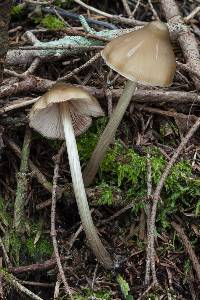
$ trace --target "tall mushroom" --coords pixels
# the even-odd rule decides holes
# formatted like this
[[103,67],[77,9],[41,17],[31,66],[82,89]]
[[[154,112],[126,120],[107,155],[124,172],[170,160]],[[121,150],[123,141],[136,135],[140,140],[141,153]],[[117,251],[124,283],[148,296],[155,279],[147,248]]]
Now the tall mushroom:
[[75,136],[80,134],[87,130],[92,121],[91,116],[98,117],[104,114],[97,100],[82,89],[77,87],[67,85],[63,83],[55,85],[55,86],[41,97],[39,99],[32,108],[29,115],[30,126],[46,137],[53,139],[65,139],[66,143],[70,168],[74,191],[83,227],[90,246],[97,258],[99,262],[101,262],[105,268],[110,269],[114,266],[111,257],[104,247],[98,235],[91,216],[84,187]]
[[101,54],[107,65],[114,70],[128,79],[122,94],[114,111],[106,127],[103,132],[93,153],[83,173],[84,182],[86,186],[91,184],[98,170],[99,165],[103,158],[108,147],[112,140],[127,108],[129,104],[138,82],[145,85],[154,86],[166,87],[171,85],[174,75],[176,67],[176,63],[175,58],[171,44],[168,29],[166,24],[159,21],[153,21],[141,29],[125,34],[114,39],[106,45]]

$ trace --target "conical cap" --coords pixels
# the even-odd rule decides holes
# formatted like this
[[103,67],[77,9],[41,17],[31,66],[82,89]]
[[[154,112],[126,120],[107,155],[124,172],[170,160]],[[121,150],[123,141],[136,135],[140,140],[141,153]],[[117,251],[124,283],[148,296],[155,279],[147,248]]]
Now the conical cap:
[[136,81],[146,85],[166,87],[171,85],[172,83],[176,67],[176,62],[171,43],[168,30],[166,24],[159,21],[153,21],[141,29],[125,34],[114,39],[106,45],[101,54],[105,61],[111,68],[131,81]]

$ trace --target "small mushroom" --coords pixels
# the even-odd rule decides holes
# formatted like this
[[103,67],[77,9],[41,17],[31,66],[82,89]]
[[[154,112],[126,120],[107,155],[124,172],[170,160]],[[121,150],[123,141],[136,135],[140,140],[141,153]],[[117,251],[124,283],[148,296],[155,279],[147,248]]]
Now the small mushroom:
[[105,46],[101,53],[102,56],[108,66],[123,76],[128,79],[124,88],[123,92],[113,113],[104,131],[101,136],[95,149],[83,173],[84,182],[86,186],[91,184],[98,170],[99,165],[103,158],[108,147],[112,140],[127,108],[129,104],[138,82],[144,85],[166,87],[171,85],[174,77],[176,66],[176,61],[170,41],[168,29],[166,24],[159,21],[153,21],[141,29],[125,34],[114,39]]
[[104,114],[97,100],[82,89],[80,88],[60,83],[55,86],[41,97],[39,99],[32,108],[29,115],[30,126],[47,138],[56,139],[65,139],[66,143],[70,168],[74,191],[83,227],[90,246],[100,263],[102,263],[105,268],[110,269],[114,266],[111,258],[102,243],[98,235],[91,216],[82,177],[80,162],[76,144],[75,135],[79,135],[87,130],[92,121],[91,116],[97,117],[104,115]]

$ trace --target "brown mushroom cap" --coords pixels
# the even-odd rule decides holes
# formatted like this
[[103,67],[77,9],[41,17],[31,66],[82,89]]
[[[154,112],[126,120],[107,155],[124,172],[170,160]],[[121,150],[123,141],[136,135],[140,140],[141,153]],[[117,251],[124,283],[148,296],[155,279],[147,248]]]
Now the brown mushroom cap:
[[64,139],[64,134],[62,121],[60,111],[59,103],[66,102],[69,108],[70,112],[75,135],[79,135],[87,130],[90,125],[92,121],[91,116],[96,117],[104,115],[104,113],[101,108],[97,100],[87,92],[81,88],[67,85],[63,83],[59,83],[54,86],[49,91],[39,98],[39,99],[33,106],[30,112],[29,117],[29,125],[45,137],[55,139]]
[[125,34],[114,39],[106,45],[106,47],[102,50],[101,54],[108,66],[130,80],[142,83],[146,85],[155,86],[162,86],[160,87],[170,86],[172,83],[176,67],[176,61],[170,41],[169,33],[166,24],[159,21],[153,21],[139,30]]

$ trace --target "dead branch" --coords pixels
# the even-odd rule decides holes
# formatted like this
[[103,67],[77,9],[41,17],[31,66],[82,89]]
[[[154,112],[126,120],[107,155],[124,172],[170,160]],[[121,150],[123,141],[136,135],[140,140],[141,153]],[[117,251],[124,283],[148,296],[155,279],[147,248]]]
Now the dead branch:
[[[153,195],[152,196],[153,205],[152,205],[150,221],[149,228],[148,242],[147,251],[147,258],[150,254],[151,258],[151,263],[153,260],[153,265],[155,260],[154,253],[154,244],[155,226],[157,207],[157,205],[160,199],[160,195],[164,185],[165,181],[167,178],[175,162],[186,145],[195,132],[196,132],[200,125],[200,118],[198,118],[187,134],[182,140],[182,141],[170,160],[165,168],[165,169],[162,175]],[[151,282],[147,282],[148,285]]]
[[192,121],[196,121],[198,117],[197,117],[194,115],[188,115],[181,113],[179,113],[175,111],[163,110],[156,108],[144,106],[145,105],[136,104],[135,107],[140,110],[143,111],[155,114],[157,114],[170,117],[177,118],[177,117],[183,120],[188,121],[188,120]]
[[121,0],[123,5],[126,12],[129,17],[132,17],[132,13],[127,0]]
[[28,174],[27,176],[28,170],[28,163],[30,151],[31,137],[31,131],[29,127],[27,127],[25,131],[23,146],[22,150],[21,159],[20,169],[17,175],[17,187],[15,200],[14,207],[14,226],[17,232],[23,232],[22,224],[24,220],[25,214],[24,210],[25,208],[25,202],[27,197],[28,185]]
[[[197,93],[181,91],[174,91],[159,89],[152,90],[138,89],[135,93],[133,97],[135,102],[150,102],[159,103],[163,102],[172,103],[194,103],[198,104],[200,101],[200,95]],[[39,93],[44,92],[53,86],[56,82],[46,79],[44,79],[31,75],[27,76],[23,80],[17,79],[17,82],[11,83],[0,87],[0,98],[12,96],[16,95],[22,92],[35,92]],[[24,98],[10,103],[0,109],[0,114],[25,106],[29,105],[34,103],[39,98],[32,99],[28,98]],[[106,94],[105,89],[99,89],[94,87],[88,86],[80,86],[90,92],[94,96],[100,99],[105,98]],[[117,98],[121,95],[122,89],[112,89],[112,97]]]
[[[169,25],[170,26],[174,28],[176,28],[177,38],[181,48],[186,61],[187,66],[198,74],[200,75],[200,58],[197,41],[196,40],[194,35],[191,31],[189,27],[184,24],[184,20],[175,1],[176,0],[161,0],[161,5],[164,12]],[[198,80],[195,76],[191,76],[197,89],[199,89],[200,87],[199,78]]]
[[[32,173],[32,174],[43,187],[44,189],[50,193],[52,193],[52,183],[49,182],[44,175],[30,159],[29,160],[29,166]],[[94,188],[87,188],[86,190],[87,196],[90,201],[91,205],[99,205],[98,200],[102,194],[102,190],[98,186]],[[68,201],[68,205],[70,205],[70,203],[74,202],[72,184],[67,184],[66,186],[65,184],[65,189],[57,188],[57,197],[60,199],[63,194]],[[21,149],[14,142],[14,141],[6,137],[4,138],[5,142],[16,155],[20,158],[21,158]],[[114,201],[113,206],[117,206],[116,207],[125,205],[127,203],[126,199],[123,199],[122,195],[119,191],[119,193],[115,192],[113,196],[114,197]],[[35,209],[42,209],[51,206],[52,200],[50,199],[37,205]],[[71,201],[69,201],[70,198]]]
[[48,260],[42,263],[38,263],[30,265],[24,266],[14,267],[10,267],[9,266],[8,271],[14,274],[18,274],[30,272],[42,271],[46,271],[47,270],[52,269],[56,266],[56,262],[55,258]]
[[198,259],[194,251],[188,238],[185,233],[183,228],[178,224],[176,222],[172,222],[171,224],[174,229],[175,229],[178,234],[178,235],[181,239],[184,245],[184,247],[189,256],[190,259],[192,263],[193,267],[196,272],[198,279],[199,283],[200,281],[200,264]]
[[146,24],[146,22],[138,21],[140,20],[130,19],[126,18],[118,16],[119,15],[112,15],[108,13],[104,12],[93,7],[88,5],[82,1],[78,0],[74,0],[74,2],[75,2],[86,9],[94,12],[105,17],[118,22],[129,25],[136,26],[140,26]]
[[[52,185],[40,171],[30,159],[29,160],[29,165],[30,169],[32,172],[33,176],[35,176],[38,181],[48,192],[52,193]],[[21,158],[21,149],[15,144],[13,140],[6,138],[4,138],[4,139],[6,143],[15,154],[20,158]]]
[[66,279],[62,265],[61,260],[59,253],[57,240],[56,237],[57,236],[56,232],[55,221],[56,209],[57,189],[57,183],[59,175],[59,168],[60,162],[62,155],[65,150],[65,142],[60,149],[55,159],[54,174],[53,178],[52,197],[51,216],[51,234],[54,250],[55,257],[59,272],[61,278],[63,283],[65,292],[67,296],[68,296],[73,300],[73,297],[69,286]]
[[12,285],[15,289],[23,293],[32,299],[37,300],[43,300],[43,299],[35,294],[31,291],[25,287],[11,274],[2,269],[0,269],[0,273],[3,277],[5,281]]
[[[151,195],[153,190],[152,187],[152,167],[150,157],[151,159],[150,151],[148,151],[147,154],[147,198],[147,202],[145,206],[145,210],[147,218],[147,237],[149,233],[150,215],[151,210],[150,197]],[[149,283],[150,278],[151,268],[151,261],[150,254],[148,255],[146,259],[146,264],[145,279],[145,283],[146,285],[148,281]],[[152,271],[154,271],[153,269]],[[154,275],[155,277],[155,274]]]
[[200,6],[198,6],[192,11],[191,12],[188,16],[184,17],[184,21],[187,23],[197,15],[200,11]]
[[98,53],[86,62],[86,63],[79,67],[75,69],[71,72],[68,74],[64,76],[59,78],[58,81],[61,81],[68,80],[72,77],[77,74],[81,71],[83,70],[92,64],[101,57],[101,55],[98,51]]

